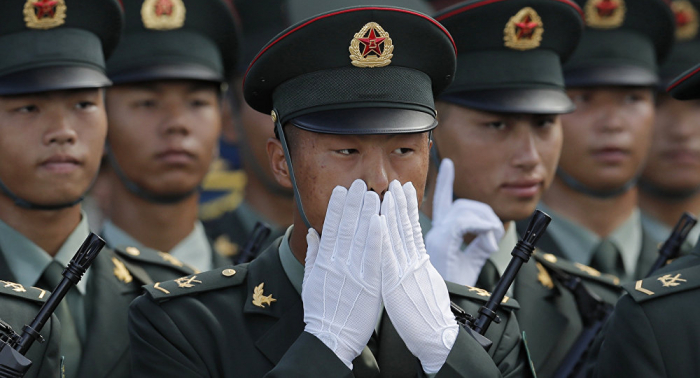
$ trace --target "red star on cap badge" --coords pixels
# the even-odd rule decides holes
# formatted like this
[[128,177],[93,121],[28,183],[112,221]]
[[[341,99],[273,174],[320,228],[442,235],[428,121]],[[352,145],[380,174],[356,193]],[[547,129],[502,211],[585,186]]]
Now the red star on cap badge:
[[380,48],[380,44],[386,39],[382,37],[376,37],[375,30],[371,29],[369,34],[367,38],[358,38],[359,41],[365,45],[365,47],[362,53],[363,57],[367,55],[372,52],[376,54],[377,56],[381,56],[382,52]]
[[675,12],[675,17],[677,26],[681,27],[687,25],[691,20],[690,16],[684,11],[677,11],[679,12]]
[[58,1],[54,0],[40,0],[32,4],[36,11],[36,18],[41,19],[47,17],[52,18],[55,16],[56,6],[58,5]]
[[601,17],[606,17],[610,16],[618,9],[619,5],[615,3],[611,0],[602,0],[600,3],[596,4],[596,6],[598,13]]
[[530,16],[528,14],[522,21],[515,24],[519,31],[517,35],[518,39],[525,37],[532,37],[534,29],[538,26],[538,23],[532,21]]
[[173,5],[171,1],[172,0],[159,0],[156,4],[155,12],[158,17],[165,15],[169,16],[172,14],[173,10]]

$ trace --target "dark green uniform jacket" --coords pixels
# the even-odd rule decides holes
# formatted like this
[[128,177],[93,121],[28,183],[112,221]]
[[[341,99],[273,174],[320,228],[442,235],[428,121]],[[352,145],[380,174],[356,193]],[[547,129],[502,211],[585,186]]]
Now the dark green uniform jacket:
[[[48,299],[51,293],[37,288],[27,287],[5,280],[0,280],[0,319],[11,326],[15,332],[21,335],[23,326],[28,324],[35,318],[44,302]],[[54,314],[40,332],[45,341],[41,343],[35,341],[26,356],[33,363],[25,378],[56,378],[61,377],[60,340],[60,324]]]
[[[85,300],[87,325],[87,338],[83,348],[78,376],[82,378],[113,378],[130,377],[129,340],[127,330],[127,309],[132,300],[142,293],[142,285],[153,282],[157,279],[170,279],[192,273],[191,269],[180,267],[162,259],[149,262],[144,253],[139,256],[132,256],[122,251],[118,252],[105,248],[100,253],[91,267]],[[13,281],[13,274],[8,269],[0,250],[0,279]],[[145,273],[146,269],[155,277],[150,277]]]
[[[423,375],[419,362],[407,349],[385,314],[378,335],[374,336],[365,350],[354,362],[354,370],[350,371],[321,341],[304,331],[303,306],[300,296],[289,281],[280,262],[278,240],[251,263],[219,269],[174,281],[160,283],[147,287],[147,293],[132,303],[129,318],[129,331],[132,343],[132,361],[134,377],[342,377],[411,377]],[[510,310],[517,307],[517,303],[509,299],[500,313],[501,323],[492,325],[486,335],[495,343],[488,354],[462,329],[452,350],[437,377],[509,377],[530,376],[529,365],[516,319]],[[489,296],[484,290],[449,284],[452,299],[469,312],[474,314]],[[254,292],[263,282],[262,295],[271,295],[276,301],[262,307],[254,306]]]
[[[643,278],[647,275],[653,264],[658,256],[658,251],[659,243],[652,238],[643,228],[642,231],[642,245],[634,277],[634,279],[639,279]],[[559,257],[567,258],[562,248],[554,239],[553,237],[545,232],[539,240],[537,244],[538,248]],[[527,228],[527,223],[529,220],[517,221],[518,234],[522,236],[522,232]]]
[[[605,302],[613,306],[621,293],[618,280],[612,276],[602,274],[587,266],[572,263],[548,254],[536,251],[531,260],[523,265],[512,287],[512,294],[521,306],[516,312],[520,326],[525,333],[532,360],[539,378],[552,377],[583,330],[582,317],[574,295],[556,276],[556,271],[580,278],[587,289],[595,293]],[[493,291],[498,279],[498,274],[489,261],[482,271],[477,286]]]
[[633,377],[637,378],[692,377],[700,377],[700,359],[698,354],[700,343],[700,313],[698,306],[700,302],[700,257],[696,248],[693,254],[680,258],[669,265],[661,269],[654,276],[625,285],[627,293],[618,302],[612,316],[594,346],[588,364],[590,377]]

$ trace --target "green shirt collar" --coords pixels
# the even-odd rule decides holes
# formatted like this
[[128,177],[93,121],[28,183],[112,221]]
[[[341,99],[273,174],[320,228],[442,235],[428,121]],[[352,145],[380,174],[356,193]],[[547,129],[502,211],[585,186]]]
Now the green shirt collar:
[[283,238],[279,248],[279,252],[281,263],[287,277],[297,292],[301,295],[304,275],[304,265],[299,262],[293,254],[290,247],[289,242],[293,229],[293,226],[290,226],[287,230]]
[[[63,266],[67,266],[68,264],[90,233],[86,214],[81,212],[81,220],[78,225],[65,241],[53,259],[48,253],[25,236],[0,220],[0,248],[3,252],[5,258],[18,283],[24,286],[36,286],[43,272],[54,259]],[[84,295],[86,290],[90,269],[88,269],[83,278],[76,286],[79,292]]]
[[[192,232],[175,246],[172,250],[168,251],[169,254],[181,261],[201,271],[207,271],[213,269],[213,260],[211,246],[207,237],[203,226],[200,221],[196,221]],[[108,244],[112,247],[121,246],[132,246],[138,248],[144,248],[145,246],[109,220],[104,222],[103,231],[103,235]]]
[[[553,210],[541,202],[538,207],[552,217],[552,221],[548,227],[547,232],[555,241],[558,245],[562,246],[562,252],[568,260],[586,265],[590,265],[595,249],[602,239],[592,231]],[[641,217],[639,209],[635,209],[628,219],[627,219],[607,237],[620,251],[625,270],[628,276],[634,276],[642,245],[642,228]]]

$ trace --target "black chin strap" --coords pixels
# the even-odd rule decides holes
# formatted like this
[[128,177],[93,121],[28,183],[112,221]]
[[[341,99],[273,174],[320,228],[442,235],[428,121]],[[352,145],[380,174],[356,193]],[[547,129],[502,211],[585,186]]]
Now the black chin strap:
[[700,187],[697,187],[683,190],[665,189],[647,180],[641,179],[638,184],[639,189],[648,195],[669,201],[680,202],[691,198],[700,193]]
[[91,184],[89,188],[84,194],[74,201],[69,202],[50,205],[45,205],[33,203],[29,201],[25,200],[21,198],[15,194],[0,180],[0,191],[9,198],[18,206],[25,209],[34,210],[50,211],[59,210],[72,207],[82,202],[94,183],[96,178],[95,178]]
[[108,144],[105,146],[107,157],[112,168],[121,182],[127,189],[131,193],[149,202],[157,204],[171,204],[178,203],[192,196],[198,192],[199,187],[196,187],[191,190],[181,194],[167,195],[160,195],[149,191],[139,186],[134,182],[128,178],[119,165]]
[[617,188],[609,190],[597,190],[588,187],[571,176],[558,167],[556,173],[556,174],[567,186],[573,190],[592,197],[602,199],[607,199],[617,197],[627,192],[637,185],[639,178],[639,174],[636,174],[633,178]]
[[297,208],[304,223],[308,229],[311,229],[312,227],[306,216],[297,185],[296,179],[289,149],[285,134],[276,111],[277,110],[273,110],[272,116],[278,136],[282,145],[285,158],[289,171],[290,178],[292,185]]

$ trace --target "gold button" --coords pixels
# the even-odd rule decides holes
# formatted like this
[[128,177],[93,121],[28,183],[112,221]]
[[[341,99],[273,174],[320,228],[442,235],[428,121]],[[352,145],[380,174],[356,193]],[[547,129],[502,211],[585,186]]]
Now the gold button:
[[236,273],[237,272],[233,269],[226,269],[222,271],[222,275],[228,277],[234,276]]
[[544,259],[552,263],[556,263],[558,259],[554,255],[547,253],[543,255]]
[[139,256],[141,252],[136,248],[134,247],[127,247],[125,250],[126,253],[133,256]]

